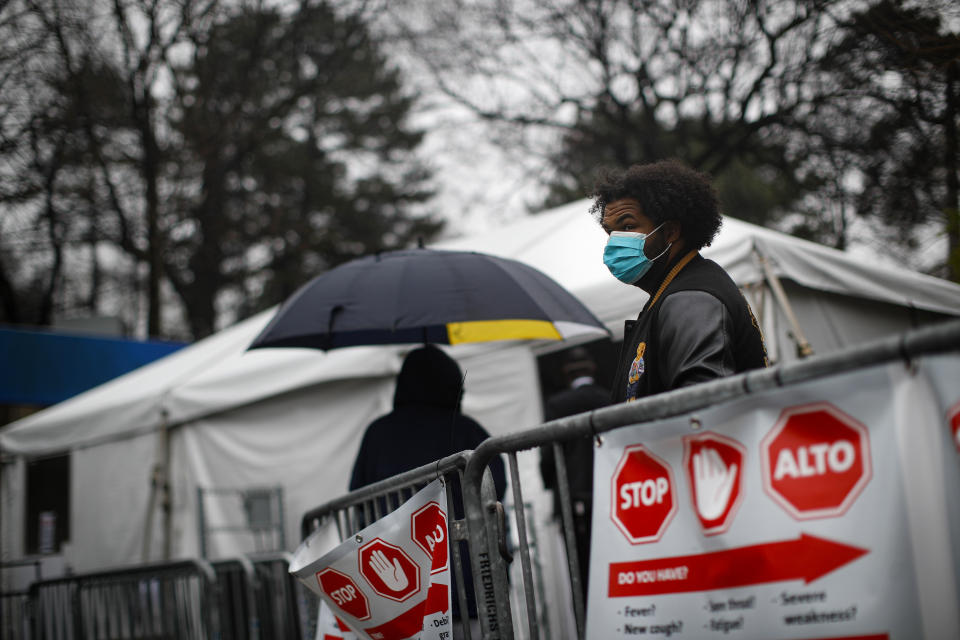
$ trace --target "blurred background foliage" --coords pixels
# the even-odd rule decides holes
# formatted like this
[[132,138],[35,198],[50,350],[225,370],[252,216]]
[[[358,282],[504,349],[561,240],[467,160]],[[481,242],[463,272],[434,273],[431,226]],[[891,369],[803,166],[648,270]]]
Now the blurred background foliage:
[[[444,157],[426,142],[467,123],[502,154],[501,170],[522,178],[529,213],[585,197],[598,167],[677,157],[713,176],[726,214],[845,249],[856,238],[858,221],[902,263],[960,280],[958,138],[960,86],[960,11],[953,2],[892,0],[324,0],[0,0],[0,322],[44,325],[68,314],[116,315],[141,336],[196,339],[282,300],[313,275],[358,255],[411,245],[456,230],[456,211],[467,204],[444,199]],[[498,180],[469,165],[460,181]],[[931,233],[938,243],[936,256],[922,255]]]

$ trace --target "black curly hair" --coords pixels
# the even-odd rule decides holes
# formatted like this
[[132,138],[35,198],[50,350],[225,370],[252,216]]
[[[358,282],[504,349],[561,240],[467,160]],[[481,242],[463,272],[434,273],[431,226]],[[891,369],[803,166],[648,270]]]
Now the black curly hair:
[[682,236],[688,248],[697,249],[710,245],[720,228],[722,219],[716,193],[712,187],[708,176],[693,169],[676,160],[670,159],[647,164],[634,165],[625,170],[617,169],[603,169],[599,172],[590,197],[595,200],[589,211],[601,222],[607,204],[625,198],[635,198],[640,204],[642,213],[657,225],[668,220],[674,220],[680,223]]

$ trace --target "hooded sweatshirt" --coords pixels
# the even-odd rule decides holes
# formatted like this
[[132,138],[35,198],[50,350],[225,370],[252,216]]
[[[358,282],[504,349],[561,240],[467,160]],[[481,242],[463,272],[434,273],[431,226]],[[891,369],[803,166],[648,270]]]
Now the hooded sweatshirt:
[[[408,353],[397,380],[393,411],[370,424],[365,432],[354,466],[349,488],[352,490],[424,465],[461,451],[475,448],[490,436],[479,423],[459,412],[464,379],[457,363],[436,346],[427,345]],[[503,460],[497,455],[490,465],[498,499],[502,500],[507,485]],[[470,562],[464,562],[464,577],[470,618],[477,617]],[[455,520],[464,517],[458,476],[453,481]],[[452,599],[454,618],[460,618],[457,588],[454,580]],[[463,558],[469,557],[463,547]]]
[[[398,377],[394,397],[394,411],[372,422],[366,430],[354,466],[349,489],[355,489],[437,460],[460,451],[475,448],[490,435],[474,420],[460,412],[463,378],[458,364],[437,347],[428,345],[410,352],[405,359]],[[499,499],[504,495],[506,482],[502,461],[497,457],[491,467]]]

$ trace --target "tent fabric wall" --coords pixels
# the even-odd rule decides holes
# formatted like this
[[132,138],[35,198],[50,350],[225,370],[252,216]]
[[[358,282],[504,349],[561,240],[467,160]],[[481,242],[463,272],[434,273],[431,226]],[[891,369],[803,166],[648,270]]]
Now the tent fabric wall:
[[[113,567],[140,561],[150,499],[151,480],[159,437],[155,433],[138,435],[121,441],[106,442],[99,446],[71,451],[71,540],[64,552],[67,564],[79,572],[108,567]],[[153,519],[152,540],[159,540],[162,533],[160,518],[157,514]],[[150,559],[159,559],[158,553]]]
[[[363,381],[334,381],[261,402],[246,409],[199,420],[183,428],[178,434],[182,451],[182,473],[175,477],[178,495],[183,491],[178,522],[196,523],[192,528],[178,530],[173,545],[175,556],[200,556],[199,526],[196,488],[246,488],[260,486],[279,486],[283,488],[285,548],[293,549],[298,539],[300,515],[311,507],[344,493],[362,431],[357,425],[366,425],[387,409],[392,393],[392,380],[385,376]],[[211,533],[207,540],[208,558],[228,557],[252,548],[234,533]],[[216,512],[218,502],[212,499],[204,504],[208,522],[226,522],[232,514]]]
[[[0,560],[5,560],[23,557],[25,553],[25,533],[22,518],[17,516],[26,512],[26,490],[25,486],[26,470],[26,461],[21,457],[17,457],[0,461],[0,544]],[[7,588],[7,584],[0,584],[0,588]]]
[[[951,316],[931,311],[922,310],[870,299],[856,299],[849,296],[808,288],[791,281],[783,281],[784,289],[804,334],[813,347],[815,353],[827,353],[851,346],[871,341],[916,327],[944,320]],[[792,360],[796,358],[794,340],[789,334],[791,329],[780,309],[774,308],[776,319],[772,327],[763,326],[768,340],[776,333],[775,342],[787,351],[780,359]],[[771,296],[767,294],[767,306],[775,306]]]

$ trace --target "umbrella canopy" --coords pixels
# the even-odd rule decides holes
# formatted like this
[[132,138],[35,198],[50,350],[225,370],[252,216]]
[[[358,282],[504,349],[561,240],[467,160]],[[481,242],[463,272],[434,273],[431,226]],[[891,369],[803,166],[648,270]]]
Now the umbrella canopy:
[[417,343],[455,344],[513,339],[566,339],[584,334],[607,335],[605,327],[576,297],[543,273],[523,263],[476,252],[413,249],[386,252],[345,263],[311,280],[292,295],[248,348],[275,347],[308,347],[328,349],[358,345]]

